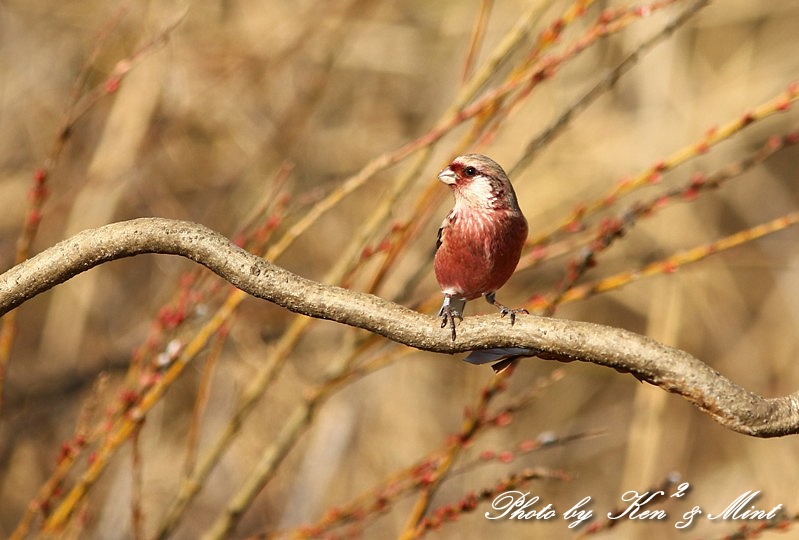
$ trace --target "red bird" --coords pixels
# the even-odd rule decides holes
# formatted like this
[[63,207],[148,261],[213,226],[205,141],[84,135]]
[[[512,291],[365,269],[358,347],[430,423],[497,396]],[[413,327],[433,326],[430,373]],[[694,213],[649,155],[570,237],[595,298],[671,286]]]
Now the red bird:
[[444,296],[444,302],[438,314],[442,319],[441,328],[451,325],[452,341],[456,339],[455,318],[461,319],[466,302],[484,295],[487,301],[498,308],[502,316],[509,314],[513,325],[516,313],[528,313],[523,309],[509,309],[495,300],[495,291],[505,284],[517,266],[528,231],[527,222],[518,204],[514,190],[504,170],[490,158],[479,154],[470,154],[456,157],[450,165],[438,175],[439,179],[450,187],[456,202],[439,229],[434,264],[436,278]]

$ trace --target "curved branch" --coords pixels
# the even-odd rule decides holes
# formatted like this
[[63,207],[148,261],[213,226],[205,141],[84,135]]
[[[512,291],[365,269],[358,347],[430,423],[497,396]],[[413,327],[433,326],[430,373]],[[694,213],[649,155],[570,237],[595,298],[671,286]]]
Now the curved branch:
[[455,353],[493,347],[524,347],[538,350],[548,356],[567,361],[578,360],[610,367],[684,397],[724,426],[744,434],[761,437],[780,436],[799,432],[799,392],[781,398],[764,398],[740,387],[686,352],[663,345],[647,337],[621,329],[583,322],[533,316],[518,316],[514,326],[495,316],[467,317],[461,324],[457,342],[450,341],[450,333],[432,318],[372,295],[314,282],[296,275],[236,246],[223,236],[199,224],[158,218],[141,218],[81,232],[0,275],[0,316],[28,300],[84,271],[108,261],[145,253],[180,255],[202,264],[235,286],[252,295],[275,303],[294,312],[350,325],[381,335],[393,341],[430,352]]

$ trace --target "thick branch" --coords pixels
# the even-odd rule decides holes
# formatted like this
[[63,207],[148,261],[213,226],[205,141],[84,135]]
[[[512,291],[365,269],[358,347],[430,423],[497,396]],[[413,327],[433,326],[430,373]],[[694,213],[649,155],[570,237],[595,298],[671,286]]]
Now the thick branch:
[[40,293],[84,271],[108,261],[145,253],[178,254],[200,263],[245,292],[308,316],[331,320],[367,330],[406,345],[431,352],[454,353],[492,347],[524,347],[538,350],[560,359],[586,361],[631,373],[637,378],[683,396],[724,426],[745,434],[762,437],[780,436],[799,432],[799,393],[780,398],[764,398],[741,388],[686,352],[663,345],[647,337],[621,329],[582,322],[532,316],[518,316],[514,326],[495,316],[468,317],[460,325],[457,342],[451,342],[449,330],[440,328],[437,320],[375,296],[307,280],[243,250],[222,236],[199,224],[156,218],[141,218],[81,232],[0,275],[0,316]]

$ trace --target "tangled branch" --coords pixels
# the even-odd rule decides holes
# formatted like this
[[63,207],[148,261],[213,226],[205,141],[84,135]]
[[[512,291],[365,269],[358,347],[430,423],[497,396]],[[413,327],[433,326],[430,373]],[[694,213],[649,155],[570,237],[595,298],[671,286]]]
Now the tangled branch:
[[82,272],[109,261],[146,253],[181,255],[203,265],[248,294],[273,302],[293,312],[354,326],[417,349],[448,354],[494,347],[523,347],[537,350],[548,359],[590,362],[632,374],[637,378],[684,397],[725,427],[752,436],[771,437],[799,433],[799,392],[781,398],[764,398],[740,387],[688,353],[659,343],[647,337],[621,329],[583,322],[532,316],[519,316],[514,326],[495,316],[468,317],[462,322],[457,341],[453,343],[447,330],[439,328],[433,318],[372,295],[315,282],[296,275],[236,246],[223,236],[195,223],[156,218],[141,218],[81,232],[0,275],[0,315],[4,315],[33,297]]

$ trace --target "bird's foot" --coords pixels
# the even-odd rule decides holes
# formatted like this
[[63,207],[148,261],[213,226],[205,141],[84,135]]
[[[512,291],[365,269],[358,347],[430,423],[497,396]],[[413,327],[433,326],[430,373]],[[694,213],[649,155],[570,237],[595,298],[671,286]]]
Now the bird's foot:
[[444,305],[438,314],[442,317],[441,328],[445,328],[449,324],[451,331],[451,336],[452,341],[456,341],[456,334],[455,319],[463,320],[461,313],[457,310],[447,305]]
[[505,306],[499,305],[498,306],[501,317],[505,317],[506,315],[510,315],[511,326],[515,323],[516,315],[518,313],[529,314],[529,311],[523,308],[512,309]]
[[529,314],[529,311],[523,308],[512,309],[505,306],[496,301],[494,293],[490,293],[485,295],[485,297],[488,303],[498,308],[502,318],[510,314],[511,325],[515,324],[516,314],[519,313]]

